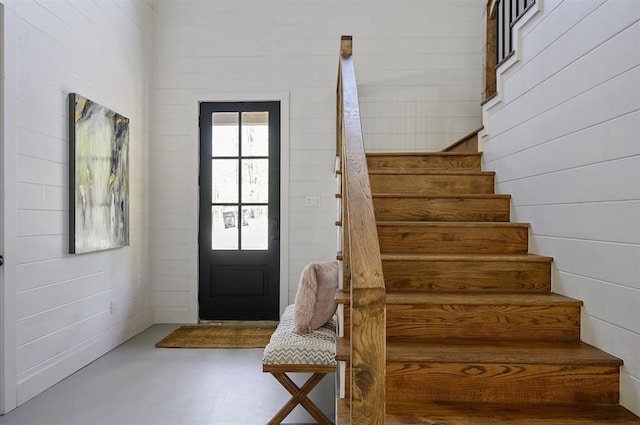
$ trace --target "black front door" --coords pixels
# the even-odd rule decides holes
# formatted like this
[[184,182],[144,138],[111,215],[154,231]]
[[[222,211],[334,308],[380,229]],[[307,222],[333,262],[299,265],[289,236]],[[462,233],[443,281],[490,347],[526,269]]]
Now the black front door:
[[280,102],[209,102],[200,104],[200,196],[199,251],[199,319],[230,320],[277,320],[279,315],[279,293],[280,243],[279,239],[280,199]]

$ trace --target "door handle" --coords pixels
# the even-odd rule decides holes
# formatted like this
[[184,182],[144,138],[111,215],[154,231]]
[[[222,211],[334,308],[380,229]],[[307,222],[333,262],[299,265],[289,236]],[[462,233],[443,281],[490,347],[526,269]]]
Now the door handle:
[[3,257],[4,256],[0,255],[0,266],[2,266],[4,261]]

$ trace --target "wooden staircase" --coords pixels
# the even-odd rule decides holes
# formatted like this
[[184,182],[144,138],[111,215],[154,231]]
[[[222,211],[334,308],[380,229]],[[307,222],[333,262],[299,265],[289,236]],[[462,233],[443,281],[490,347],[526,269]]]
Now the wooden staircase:
[[[620,360],[580,341],[580,301],[551,293],[551,257],[528,254],[528,224],[510,222],[509,196],[494,194],[494,173],[481,170],[481,155],[462,144],[454,152],[367,154],[367,160],[386,289],[386,424],[640,424],[640,419],[618,405]],[[338,401],[338,425],[350,423],[348,408],[349,385],[347,381],[347,397]],[[338,359],[349,362],[348,332],[338,346]],[[345,306],[345,320],[349,320],[348,294],[340,294],[338,298]]]

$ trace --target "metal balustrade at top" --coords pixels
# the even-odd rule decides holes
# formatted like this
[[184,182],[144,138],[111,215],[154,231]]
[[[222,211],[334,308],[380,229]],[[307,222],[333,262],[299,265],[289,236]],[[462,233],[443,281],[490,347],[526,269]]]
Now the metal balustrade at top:
[[535,2],[535,0],[498,0],[496,12],[497,26],[497,63],[500,64],[509,56],[513,53],[514,49],[513,30],[513,26],[517,21]]
[[488,0],[487,7],[485,63],[484,100],[487,101],[496,94],[496,71],[499,66],[511,57],[515,49],[515,41],[513,32],[514,24],[534,5],[536,0]]

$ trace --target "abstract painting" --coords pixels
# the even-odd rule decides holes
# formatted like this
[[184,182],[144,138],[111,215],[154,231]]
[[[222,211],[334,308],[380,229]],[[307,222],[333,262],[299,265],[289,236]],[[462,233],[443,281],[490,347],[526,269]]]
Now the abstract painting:
[[70,165],[69,192],[69,215],[70,253],[83,253],[121,247],[129,245],[129,119],[78,94],[72,93],[69,96],[69,161]]

